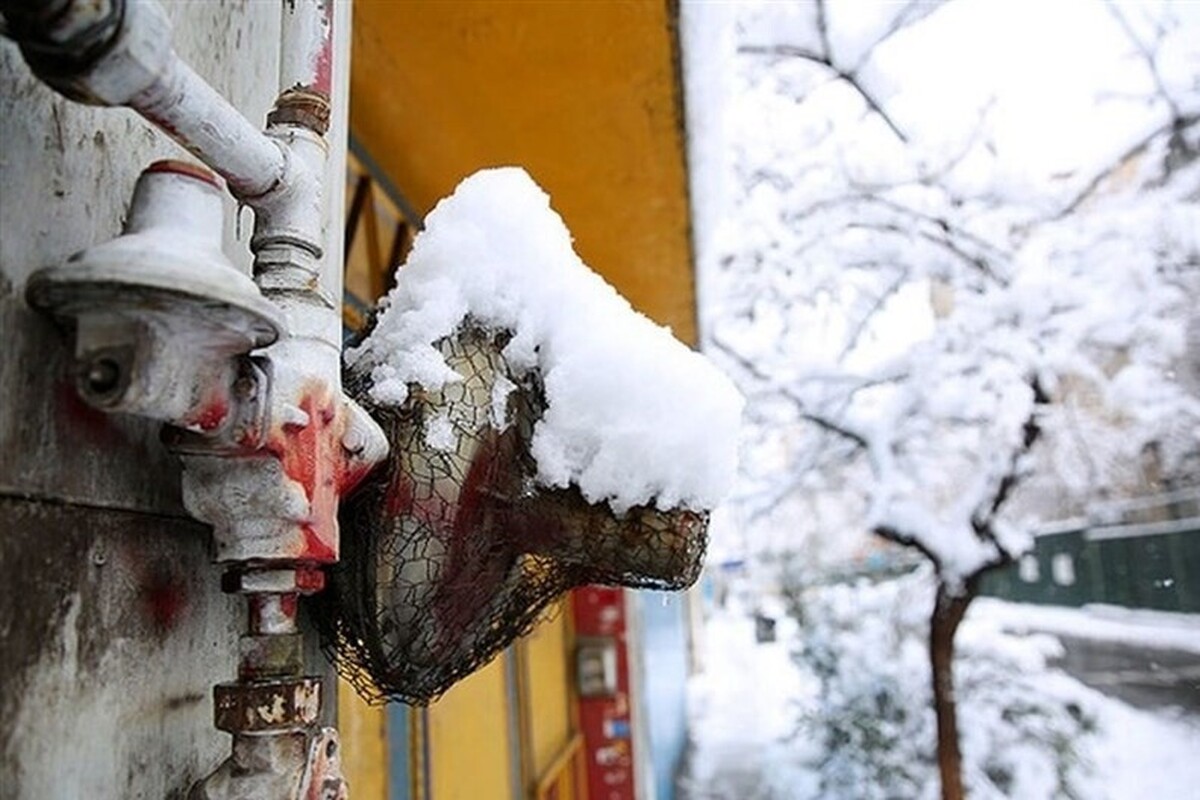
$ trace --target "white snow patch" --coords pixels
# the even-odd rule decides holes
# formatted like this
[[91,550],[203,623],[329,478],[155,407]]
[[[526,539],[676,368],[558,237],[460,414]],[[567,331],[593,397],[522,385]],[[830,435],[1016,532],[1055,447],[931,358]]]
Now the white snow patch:
[[457,438],[449,414],[443,413],[433,417],[426,423],[425,434],[425,444],[433,449],[448,452],[454,450]]
[[711,617],[705,624],[705,669],[689,682],[689,705],[694,748],[685,782],[686,796],[698,800],[731,800],[737,798],[809,797],[816,793],[816,776],[802,768],[803,745],[789,740],[815,689],[815,680],[797,668],[789,652],[795,637],[794,623],[786,617],[778,619],[779,641],[755,644],[753,619],[734,603],[734,608]]
[[985,620],[1016,633],[1035,631],[1087,638],[1093,640],[1136,645],[1149,648],[1174,649],[1200,654],[1200,615],[1125,608],[1101,604],[1089,605],[1079,609],[1066,607],[1040,606],[1032,609],[1028,604],[1014,603],[992,598],[980,597],[971,604],[970,617],[974,620]]
[[492,389],[490,419],[492,426],[502,432],[507,426],[509,422],[506,412],[508,398],[518,387],[503,374],[497,374]]
[[606,501],[619,513],[635,505],[653,502],[660,508],[712,509],[725,495],[734,476],[742,398],[730,381],[702,356],[638,312],[573,252],[569,231],[543,192],[522,168],[484,169],[467,179],[429,215],[392,292],[385,298],[375,331],[363,345],[346,353],[350,365],[371,375],[373,400],[385,404],[402,404],[412,382],[434,391],[445,383],[461,380],[433,346],[468,321],[514,334],[504,353],[516,370],[540,369],[549,406],[534,430],[532,446],[540,484],[556,487],[576,484],[591,503]]

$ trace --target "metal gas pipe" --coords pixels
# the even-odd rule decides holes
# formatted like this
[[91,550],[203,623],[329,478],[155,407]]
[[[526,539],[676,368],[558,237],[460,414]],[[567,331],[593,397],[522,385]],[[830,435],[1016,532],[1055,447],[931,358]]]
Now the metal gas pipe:
[[[340,389],[342,271],[337,248],[327,244],[325,187],[332,185],[328,160],[334,0],[282,0],[281,91],[263,134],[179,58],[170,42],[170,25],[155,0],[0,0],[7,28],[36,74],[59,92],[82,102],[131,108],[149,119],[222,177],[233,197],[254,210],[254,287],[220,256],[220,201],[211,175],[175,161],[156,164],[140,179],[126,234],[32,277],[26,293],[32,305],[76,324],[76,381],[85,400],[105,410],[137,413],[170,423],[166,440],[183,462],[183,496],[190,513],[213,526],[218,561],[226,565],[224,588],[246,595],[250,620],[240,643],[238,679],[214,689],[215,726],[233,735],[232,755],[192,790],[193,799],[345,797],[335,730],[319,728],[321,679],[304,675],[296,613],[299,596],[323,588],[323,566],[338,559],[337,501],[388,452],[379,426]],[[196,224],[207,228],[189,237],[179,235]],[[163,197],[185,198],[164,209]],[[196,251],[212,255],[199,264]]]

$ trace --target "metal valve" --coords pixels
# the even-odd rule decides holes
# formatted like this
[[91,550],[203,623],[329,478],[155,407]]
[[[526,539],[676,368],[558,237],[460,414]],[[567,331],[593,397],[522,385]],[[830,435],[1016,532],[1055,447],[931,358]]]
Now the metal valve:
[[104,411],[137,414],[209,436],[235,438],[257,428],[269,372],[265,362],[252,360],[247,354],[277,340],[285,328],[279,310],[262,296],[256,285],[227,260],[221,250],[222,201],[217,179],[208,170],[179,161],[158,161],[144,171],[137,182],[123,235],[75,254],[62,265],[40,270],[29,279],[27,301],[74,331],[74,374],[77,391],[86,402]]

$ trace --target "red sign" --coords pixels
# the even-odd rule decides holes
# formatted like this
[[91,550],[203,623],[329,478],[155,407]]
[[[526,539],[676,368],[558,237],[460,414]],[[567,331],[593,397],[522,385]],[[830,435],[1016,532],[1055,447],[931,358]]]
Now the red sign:
[[587,587],[575,591],[573,606],[576,635],[580,643],[599,643],[595,650],[604,650],[610,642],[615,645],[616,664],[615,681],[608,691],[598,695],[579,698],[581,728],[584,736],[589,800],[634,800],[635,794],[633,739],[630,718],[631,707],[624,589],[605,587]]

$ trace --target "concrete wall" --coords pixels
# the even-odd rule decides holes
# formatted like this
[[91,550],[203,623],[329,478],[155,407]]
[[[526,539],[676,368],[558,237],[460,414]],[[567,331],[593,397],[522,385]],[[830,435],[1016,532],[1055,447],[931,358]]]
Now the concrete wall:
[[[13,43],[0,38],[0,406],[0,663],[0,795],[7,798],[177,798],[227,754],[229,738],[211,727],[211,684],[234,677],[241,600],[219,594],[217,567],[210,562],[207,528],[188,519],[180,506],[178,466],[159,444],[157,425],[95,413],[77,400],[65,376],[66,352],[60,333],[24,305],[23,289],[29,273],[117,233],[139,170],[158,157],[183,157],[183,151],[128,111],[85,108],[59,98],[32,78]],[[207,0],[203,2],[165,2],[180,53],[252,120],[262,121],[276,93],[280,6],[273,2]],[[227,203],[226,252],[236,263],[248,269],[249,213],[238,236],[233,201]]]

